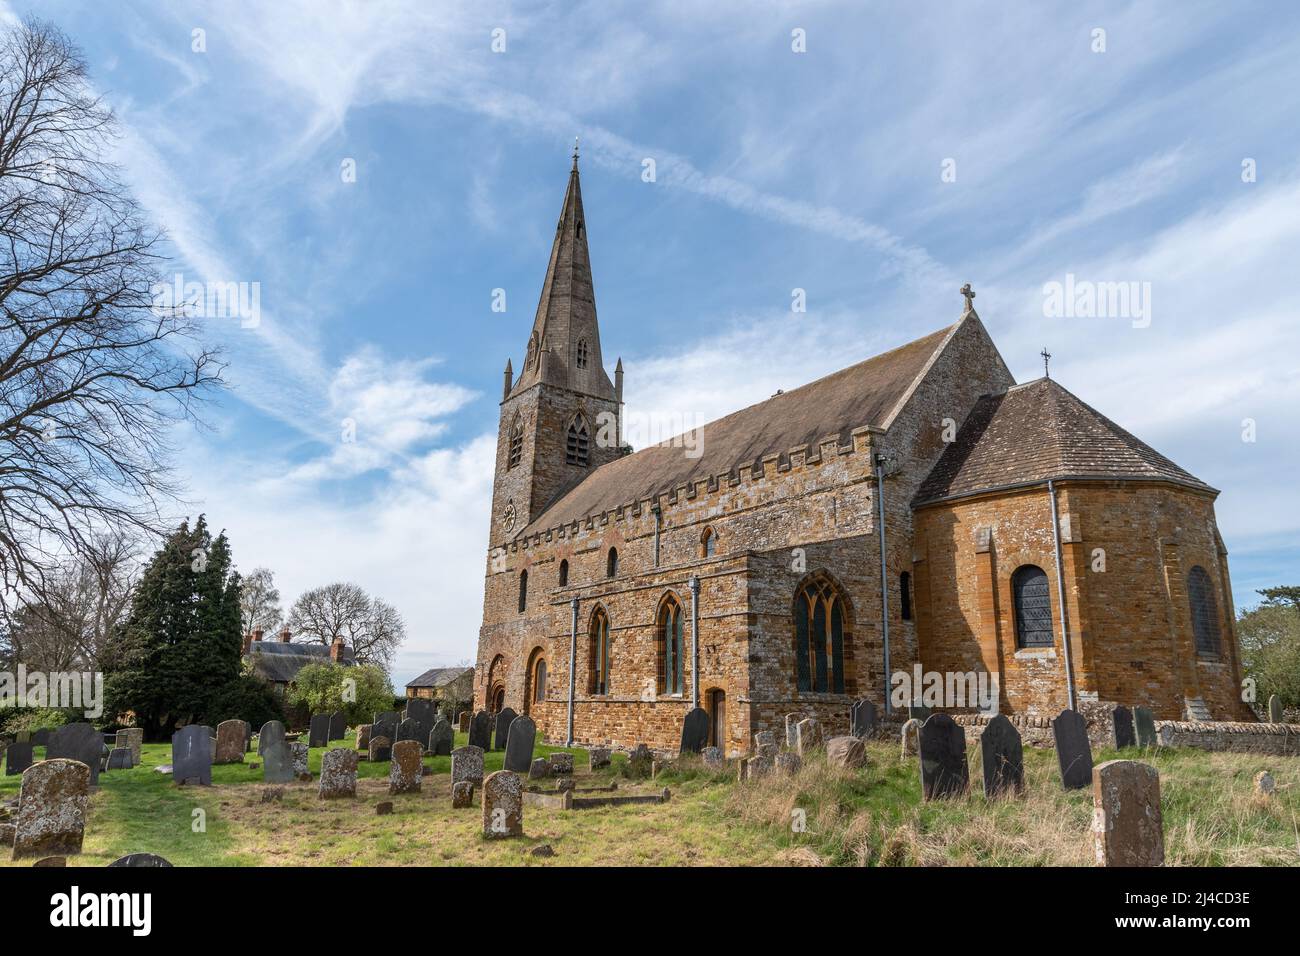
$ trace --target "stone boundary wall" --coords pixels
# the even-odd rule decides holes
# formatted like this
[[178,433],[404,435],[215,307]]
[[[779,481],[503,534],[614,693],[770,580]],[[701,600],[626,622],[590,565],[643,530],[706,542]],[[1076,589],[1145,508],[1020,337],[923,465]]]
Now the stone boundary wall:
[[1158,743],[1163,747],[1191,747],[1208,751],[1263,754],[1283,756],[1300,756],[1300,724],[1288,724],[1224,722],[1155,721]]

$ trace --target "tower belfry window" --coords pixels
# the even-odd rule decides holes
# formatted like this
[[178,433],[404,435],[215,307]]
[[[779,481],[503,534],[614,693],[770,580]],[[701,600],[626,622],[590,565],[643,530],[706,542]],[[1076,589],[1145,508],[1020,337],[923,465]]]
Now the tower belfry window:
[[584,370],[588,365],[588,348],[585,338],[578,341],[576,349],[576,366]]
[[508,464],[508,469],[512,469],[521,463],[523,446],[523,424],[521,419],[517,417],[512,426],[509,439]]
[[566,444],[566,464],[587,467],[589,460],[589,434],[586,422],[582,416],[578,416],[571,423],[568,430]]

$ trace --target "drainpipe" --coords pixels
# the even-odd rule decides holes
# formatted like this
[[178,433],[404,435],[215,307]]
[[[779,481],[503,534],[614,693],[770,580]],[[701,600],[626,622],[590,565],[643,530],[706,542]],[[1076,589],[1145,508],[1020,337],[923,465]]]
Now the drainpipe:
[[692,575],[688,580],[691,596],[691,631],[692,653],[692,700],[694,709],[699,707],[699,678],[698,635],[698,603],[700,582],[697,576]]
[[569,681],[567,736],[566,746],[572,747],[574,742],[575,675],[576,641],[579,603],[578,598],[571,598],[571,636],[569,662]]
[[1058,509],[1054,483],[1050,478],[1047,484],[1051,506],[1058,598],[1064,654],[1064,665],[1067,688],[1068,705],[1070,709],[1077,710],[1072,672],[1070,641],[1066,617],[1066,607],[1063,577],[1063,561],[1059,530]]
[[891,714],[889,616],[888,589],[888,575],[886,557],[884,480],[883,466],[885,459],[885,455],[877,454],[876,459],[877,493],[879,513],[878,522],[881,577],[881,600],[884,678],[885,682],[884,695],[884,709],[887,716]]

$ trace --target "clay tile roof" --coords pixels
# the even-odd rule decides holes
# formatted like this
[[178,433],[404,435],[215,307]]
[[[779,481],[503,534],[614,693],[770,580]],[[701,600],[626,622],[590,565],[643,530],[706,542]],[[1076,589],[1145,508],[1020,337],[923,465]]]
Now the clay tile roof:
[[407,683],[405,686],[419,688],[427,687],[432,688],[446,686],[473,669],[468,667],[450,667],[448,668],[436,668],[428,670]]
[[978,402],[913,499],[913,505],[1001,487],[1073,478],[1165,480],[1214,493],[1210,487],[1098,412],[1051,379],[1042,378],[984,398]]
[[[277,641],[255,641],[250,644],[248,655],[256,671],[270,682],[289,683],[295,681],[299,670],[310,664],[327,662],[331,660],[329,646],[316,643],[289,643]],[[352,648],[346,648],[339,662],[346,665],[355,663]]]
[[952,330],[951,326],[802,386],[779,394],[702,426],[699,457],[688,458],[680,441],[657,444],[601,466],[556,501],[518,534],[522,537],[606,511],[635,500],[650,498],[696,480],[735,472],[740,465],[758,462],[767,455],[785,455],[793,447],[805,444],[812,455],[823,438],[836,434],[844,445],[853,429],[864,426],[883,427],[896,405]]

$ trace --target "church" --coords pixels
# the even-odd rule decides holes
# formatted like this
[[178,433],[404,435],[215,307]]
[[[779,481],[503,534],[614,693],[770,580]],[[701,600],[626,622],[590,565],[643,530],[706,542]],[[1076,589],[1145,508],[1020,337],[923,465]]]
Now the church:
[[1007,715],[1048,716],[1093,702],[1149,706],[1159,719],[1253,720],[1243,701],[1227,557],[1213,511],[1217,492],[1047,377],[1016,384],[975,309],[969,285],[958,320],[911,342],[704,425],[695,444],[671,440],[633,452],[622,442],[623,368],[605,371],[576,152],[520,374],[506,361],[502,393],[473,707],[530,714],[548,743],[676,749],[685,713],[699,705],[709,716],[709,742],[731,756],[748,753],[753,732],[782,728],[786,713],[814,715],[831,734],[847,731],[849,705],[866,697],[884,714],[899,712],[890,692],[901,674],[983,674],[997,690],[993,706]]

